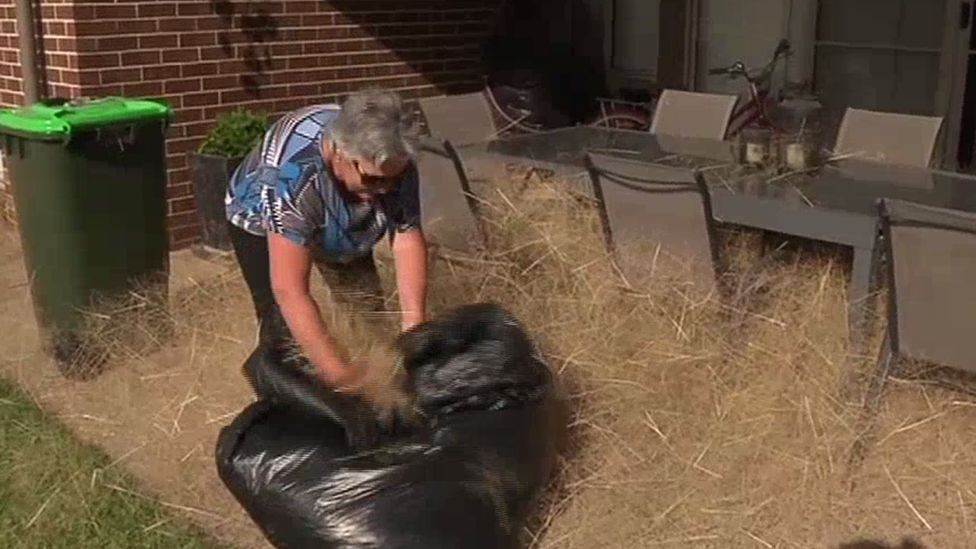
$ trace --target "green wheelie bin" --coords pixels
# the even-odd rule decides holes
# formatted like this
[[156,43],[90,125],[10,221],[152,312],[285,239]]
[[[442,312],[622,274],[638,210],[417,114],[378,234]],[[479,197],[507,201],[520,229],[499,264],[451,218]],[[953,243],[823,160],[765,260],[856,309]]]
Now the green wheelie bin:
[[24,259],[36,319],[45,351],[54,358],[64,377],[86,379],[98,374],[107,357],[105,335],[112,325],[99,324],[91,319],[126,322],[118,312],[152,296],[163,306],[168,296],[169,254],[165,225],[167,212],[165,135],[173,116],[169,107],[157,101],[111,98],[41,101],[24,108],[0,109],[0,137],[13,194]]

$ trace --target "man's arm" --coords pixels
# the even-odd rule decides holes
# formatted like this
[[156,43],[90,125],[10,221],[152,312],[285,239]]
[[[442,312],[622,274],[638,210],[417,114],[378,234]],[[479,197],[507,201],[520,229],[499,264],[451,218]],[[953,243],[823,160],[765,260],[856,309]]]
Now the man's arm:
[[345,354],[328,332],[320,311],[310,292],[311,253],[308,248],[318,227],[322,224],[325,212],[320,193],[314,186],[319,180],[309,177],[312,172],[305,167],[289,161],[269,171],[264,176],[267,181],[262,187],[262,199],[269,249],[269,265],[272,291],[287,325],[306,358],[313,364],[324,379],[333,386],[348,385],[357,378]]
[[311,264],[310,253],[308,249],[291,241],[279,234],[269,232],[268,237],[271,282],[274,295],[284,318],[295,339],[306,356],[329,383],[338,387],[352,383],[357,377],[357,373],[352,370],[345,355],[328,332],[320,311],[310,292],[309,279]]
[[427,269],[427,245],[423,232],[418,226],[405,232],[396,232],[393,237],[392,248],[393,253],[397,287],[402,311],[402,329],[405,331],[426,319]]
[[427,270],[427,244],[421,225],[421,216],[419,171],[416,163],[412,163],[407,172],[399,190],[393,216],[393,227],[391,231],[391,247],[393,252],[397,286],[402,314],[402,328],[404,332],[413,326],[423,322],[426,316]]

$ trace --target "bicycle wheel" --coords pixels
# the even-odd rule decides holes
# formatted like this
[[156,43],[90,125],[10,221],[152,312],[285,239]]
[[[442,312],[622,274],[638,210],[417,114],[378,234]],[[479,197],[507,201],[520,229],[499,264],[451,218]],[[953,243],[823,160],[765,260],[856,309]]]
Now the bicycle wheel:
[[613,113],[605,115],[600,115],[588,122],[587,125],[594,127],[605,127],[615,129],[621,129],[641,131],[648,131],[650,127],[650,121],[648,117],[638,113],[632,112],[626,113]]

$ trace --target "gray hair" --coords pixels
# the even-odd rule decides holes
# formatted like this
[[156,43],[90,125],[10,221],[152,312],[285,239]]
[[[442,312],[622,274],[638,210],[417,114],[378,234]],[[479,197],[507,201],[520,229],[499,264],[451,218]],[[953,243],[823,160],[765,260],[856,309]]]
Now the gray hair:
[[350,157],[371,163],[380,164],[392,158],[414,157],[414,149],[408,137],[412,124],[412,115],[405,110],[402,100],[396,92],[377,88],[368,88],[350,94],[342,104],[339,114],[328,126],[327,137],[332,145],[343,151]]

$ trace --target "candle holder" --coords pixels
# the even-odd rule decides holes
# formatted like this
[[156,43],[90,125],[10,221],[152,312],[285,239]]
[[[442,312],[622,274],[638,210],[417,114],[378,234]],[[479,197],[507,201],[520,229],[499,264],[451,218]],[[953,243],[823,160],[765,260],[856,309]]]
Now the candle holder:
[[794,99],[783,102],[779,107],[782,118],[781,127],[783,131],[779,138],[779,155],[785,168],[792,171],[802,171],[809,170],[817,166],[820,160],[822,106],[818,101],[799,99]]

